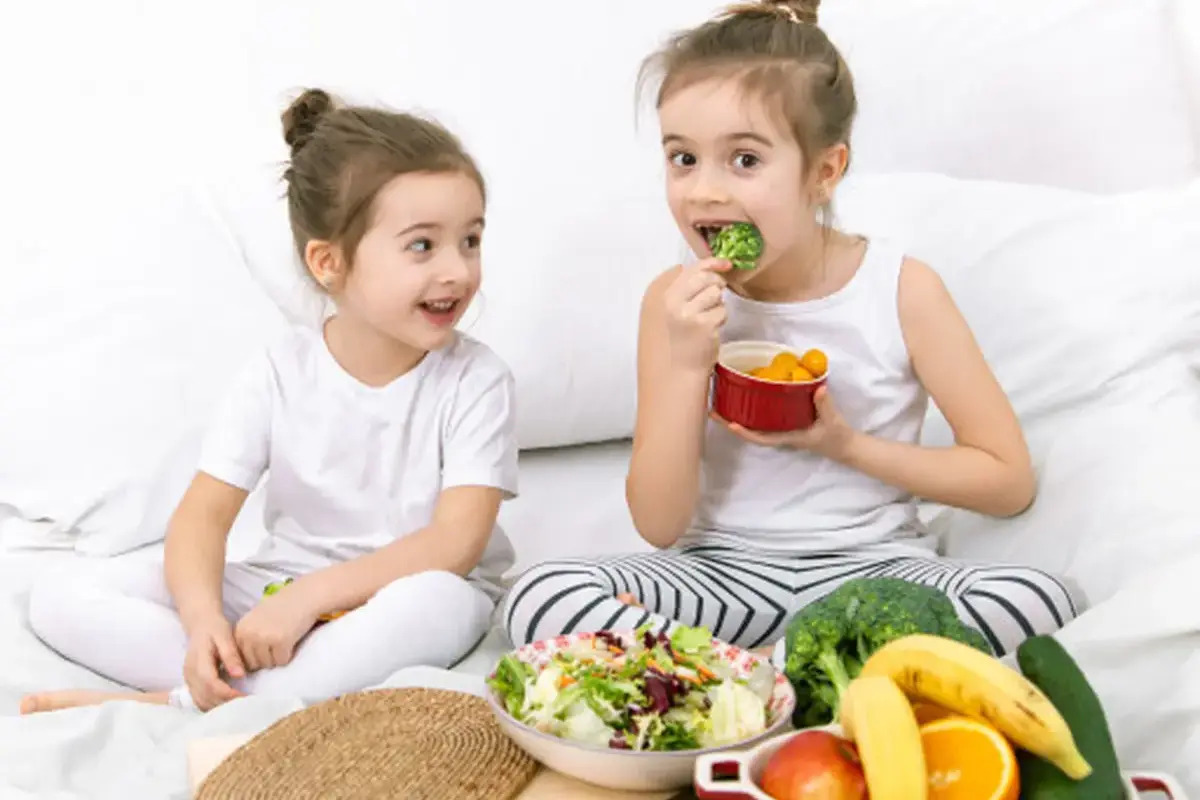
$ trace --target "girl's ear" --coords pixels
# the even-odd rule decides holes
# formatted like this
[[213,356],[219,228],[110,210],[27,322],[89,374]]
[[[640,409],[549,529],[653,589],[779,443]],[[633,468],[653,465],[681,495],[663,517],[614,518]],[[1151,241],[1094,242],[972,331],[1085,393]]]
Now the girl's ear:
[[826,204],[832,199],[835,189],[844,175],[849,163],[849,146],[844,143],[839,143],[824,150],[816,164],[813,178],[816,204]]
[[330,242],[322,240],[309,240],[305,247],[304,259],[307,269],[317,282],[327,291],[332,292],[340,289],[345,277],[345,267],[338,247]]

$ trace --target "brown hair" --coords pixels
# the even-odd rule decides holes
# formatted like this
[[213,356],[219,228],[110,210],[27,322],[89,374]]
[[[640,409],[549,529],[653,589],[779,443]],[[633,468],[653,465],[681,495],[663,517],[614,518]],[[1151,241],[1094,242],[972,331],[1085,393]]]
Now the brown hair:
[[818,0],[767,0],[733,5],[711,21],[672,36],[662,48],[644,61],[638,83],[642,88],[652,75],[660,78],[656,101],[659,108],[670,95],[713,76],[737,78],[743,88],[767,100],[799,144],[807,171],[818,151],[843,142],[847,145],[858,106],[851,73],[841,55],[817,23]]
[[485,182],[478,168],[456,137],[436,123],[408,114],[367,107],[341,106],[325,90],[309,88],[297,97],[282,114],[283,137],[291,149],[291,159],[284,173],[289,216],[295,244],[302,260],[308,241],[316,239],[337,243],[348,261],[352,261],[358,245],[370,225],[375,197],[388,182],[400,175],[417,172],[461,172],[474,180],[485,194]]

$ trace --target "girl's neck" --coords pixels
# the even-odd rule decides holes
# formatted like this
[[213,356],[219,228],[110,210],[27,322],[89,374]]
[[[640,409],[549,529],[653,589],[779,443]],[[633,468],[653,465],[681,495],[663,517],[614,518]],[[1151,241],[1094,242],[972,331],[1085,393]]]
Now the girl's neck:
[[811,235],[804,237],[803,242],[783,255],[768,269],[752,277],[744,284],[734,287],[737,293],[752,300],[779,303],[815,300],[832,294],[846,285],[853,276],[861,259],[862,238],[850,236],[835,230],[816,227]]
[[325,321],[323,334],[326,346],[333,357],[346,372],[363,384],[376,388],[385,386],[416,367],[427,356],[427,351],[412,347],[380,332],[371,326],[350,316],[338,314]]

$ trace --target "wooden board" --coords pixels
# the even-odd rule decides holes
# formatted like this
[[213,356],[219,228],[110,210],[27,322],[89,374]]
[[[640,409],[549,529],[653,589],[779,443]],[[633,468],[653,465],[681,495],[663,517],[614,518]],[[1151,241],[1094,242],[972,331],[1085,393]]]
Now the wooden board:
[[[677,792],[627,792],[605,789],[578,781],[543,767],[522,793],[518,796],[518,800],[562,800],[569,797],[573,800],[669,800],[676,796]],[[251,739],[251,735],[230,735],[193,740],[187,747],[187,764],[189,795],[194,797],[203,779],[229,755]]]

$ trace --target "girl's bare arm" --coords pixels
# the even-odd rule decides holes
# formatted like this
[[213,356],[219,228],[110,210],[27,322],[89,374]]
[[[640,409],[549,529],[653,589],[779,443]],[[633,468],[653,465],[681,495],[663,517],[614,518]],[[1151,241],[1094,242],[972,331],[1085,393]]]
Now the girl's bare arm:
[[709,372],[681,367],[672,361],[663,295],[680,270],[674,268],[660,276],[648,288],[642,304],[639,326],[637,366],[637,408],[631,460],[626,481],[626,497],[633,521],[641,537],[657,548],[670,547],[682,536],[691,522],[699,492],[699,471],[707,413]]
[[246,491],[221,481],[203,472],[197,472],[171,518],[165,542],[165,565],[166,581],[186,631],[190,632],[195,625],[214,616],[222,617],[222,587],[228,534],[248,495]]
[[860,434],[853,435],[840,459],[864,472],[919,496],[933,501],[994,516],[1013,516],[1025,510],[1035,498],[1036,482],[1030,456],[1016,413],[982,354],[966,322],[938,275],[925,264],[911,259],[904,264],[899,286],[899,307],[902,328],[916,374],[948,422],[956,440],[950,447],[928,447],[889,441]]

